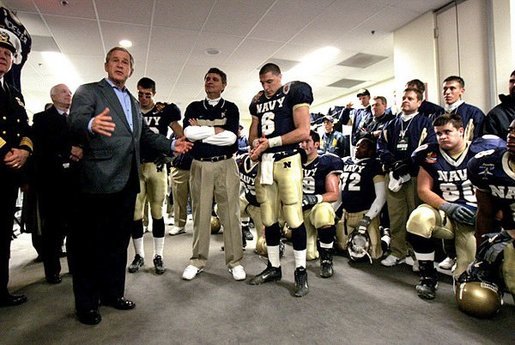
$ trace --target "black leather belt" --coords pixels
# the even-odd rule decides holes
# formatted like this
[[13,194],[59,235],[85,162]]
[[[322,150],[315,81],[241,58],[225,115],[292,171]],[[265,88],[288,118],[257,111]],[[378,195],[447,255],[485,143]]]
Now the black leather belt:
[[199,161],[206,162],[216,162],[228,159],[232,157],[232,155],[219,155],[221,156],[217,156],[205,158],[198,158]]

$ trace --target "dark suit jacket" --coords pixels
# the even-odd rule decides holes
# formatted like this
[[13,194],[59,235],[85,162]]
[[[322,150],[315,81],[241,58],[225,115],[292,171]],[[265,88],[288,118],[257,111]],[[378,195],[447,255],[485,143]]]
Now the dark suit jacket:
[[67,123],[66,117],[58,112],[56,108],[53,106],[46,110],[34,115],[32,129],[35,148],[33,158],[35,171],[34,180],[42,187],[53,188],[52,183],[59,183],[66,172],[73,165],[69,158],[71,150],[72,142]]
[[[146,145],[166,154],[171,154],[171,141],[161,135],[153,133],[143,121],[137,101],[131,94],[133,125],[133,130],[131,130],[119,101],[112,87],[106,80],[102,79],[98,82],[86,84],[78,88],[74,95],[69,118],[69,122],[73,135],[80,140],[84,150],[84,155],[81,165],[80,183],[82,192],[99,194],[110,193],[122,191],[129,181],[138,181],[137,176],[130,176],[139,172],[140,152],[140,147]],[[110,109],[110,115],[116,127],[111,137],[93,134],[88,131],[88,124],[92,118],[103,111],[106,107]],[[136,183],[135,191],[139,191],[139,183]]]

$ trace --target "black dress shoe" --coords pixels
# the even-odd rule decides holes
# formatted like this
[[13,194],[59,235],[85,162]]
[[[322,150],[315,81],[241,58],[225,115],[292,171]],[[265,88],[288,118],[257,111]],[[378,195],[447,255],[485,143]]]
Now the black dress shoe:
[[62,279],[59,274],[55,274],[46,277],[46,281],[50,284],[58,284],[62,282]]
[[106,306],[110,306],[116,309],[121,310],[128,310],[133,309],[137,306],[136,305],[135,303],[129,300],[124,297],[120,297],[113,300],[102,301],[102,304]]
[[102,319],[98,309],[91,309],[89,310],[85,310],[77,311],[77,317],[80,322],[84,324],[91,325],[95,325],[100,323]]
[[24,295],[15,295],[7,294],[7,295],[0,297],[0,307],[14,306],[22,304],[26,302],[28,298]]

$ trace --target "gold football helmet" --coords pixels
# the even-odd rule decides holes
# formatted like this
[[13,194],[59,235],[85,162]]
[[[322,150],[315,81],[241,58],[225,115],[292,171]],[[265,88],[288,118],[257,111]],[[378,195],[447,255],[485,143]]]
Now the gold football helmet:
[[218,234],[221,228],[221,224],[220,219],[216,216],[211,216],[211,233],[213,234]]
[[459,283],[459,284],[455,294],[456,301],[460,310],[470,315],[481,318],[487,318],[496,314],[499,310],[503,303],[502,294],[496,284],[480,281],[467,281]]

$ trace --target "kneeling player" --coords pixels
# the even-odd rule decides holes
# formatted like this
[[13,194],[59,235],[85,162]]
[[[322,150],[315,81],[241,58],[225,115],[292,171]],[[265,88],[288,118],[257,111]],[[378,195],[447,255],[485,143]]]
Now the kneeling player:
[[[509,124],[506,147],[478,153],[468,164],[469,175],[473,184],[477,189],[478,210],[476,228],[476,238],[480,244],[484,240],[483,235],[496,228],[494,221],[497,214],[501,214],[500,225],[511,237],[515,237],[515,172],[515,120]],[[503,257],[502,270],[505,286],[515,300],[515,249],[512,241],[503,249]]]
[[[433,124],[438,143],[420,146],[413,154],[413,158],[420,166],[417,182],[418,195],[424,203],[411,213],[407,223],[408,239],[413,248],[420,267],[420,281],[416,288],[417,294],[424,299],[435,299],[438,284],[437,272],[434,266],[435,248],[431,238],[455,239],[457,263],[453,276],[458,277],[474,259],[476,246],[474,231],[475,215],[477,206],[474,189],[468,177],[467,170],[467,162],[478,152],[484,149],[488,143],[481,139],[471,144],[465,141],[463,123],[460,116],[455,114],[446,114],[437,118]],[[492,145],[498,144],[497,140]]]
[[320,256],[320,276],[324,278],[332,277],[333,273],[333,267],[332,256],[333,244],[336,231],[335,224],[335,212],[331,203],[338,201],[339,185],[339,176],[342,171],[342,160],[336,155],[329,153],[319,156],[318,151],[320,144],[320,137],[315,131],[311,130],[309,139],[300,143],[301,148],[305,150],[307,157],[307,161],[303,166],[303,208],[304,222],[307,232],[307,257],[316,257],[316,251],[317,233],[318,233]]
[[[376,148],[374,141],[367,138],[361,138],[356,145],[355,158],[348,157],[343,160],[343,172],[341,178],[341,199],[343,211],[342,221],[343,226],[338,228],[337,238],[341,248],[348,249],[351,259],[367,255],[372,258],[377,259],[382,256],[378,216],[385,203],[385,180],[383,171],[379,163],[375,158]],[[349,238],[357,235],[369,238],[369,248],[364,247],[358,248],[351,243],[351,248],[347,243]],[[354,230],[359,233],[353,234]]]

